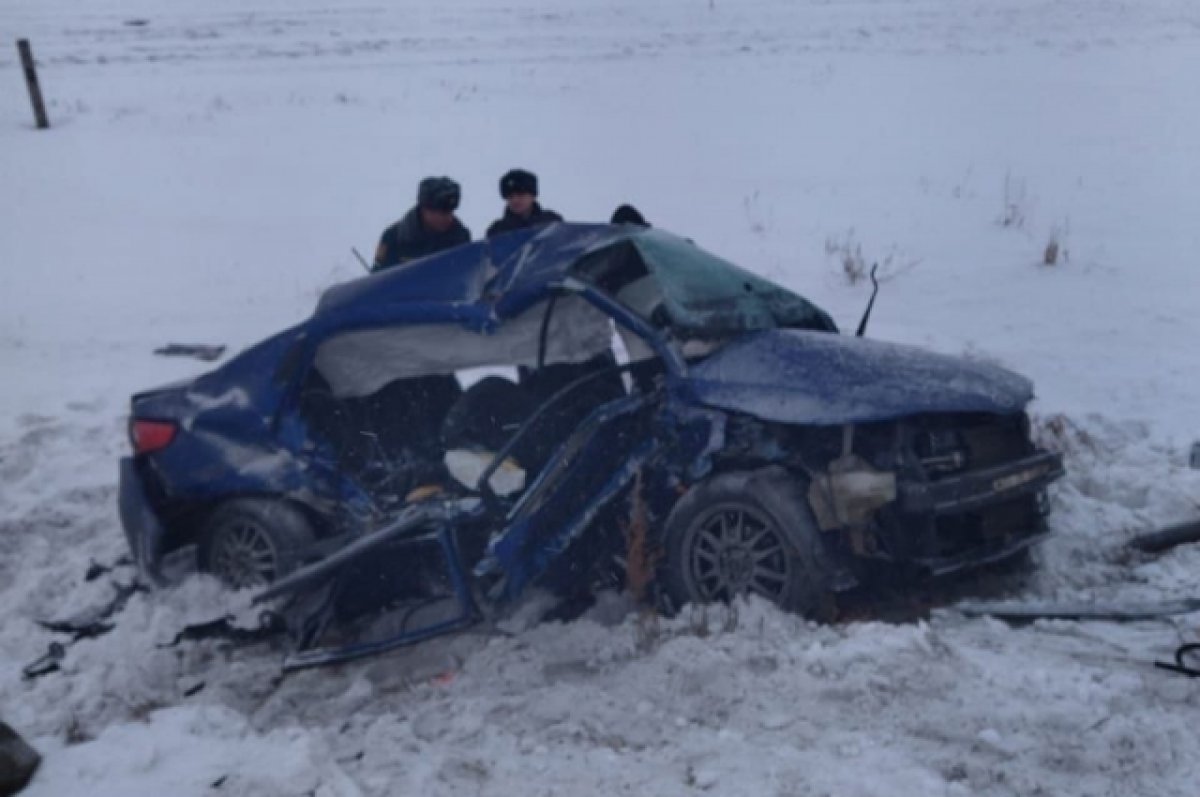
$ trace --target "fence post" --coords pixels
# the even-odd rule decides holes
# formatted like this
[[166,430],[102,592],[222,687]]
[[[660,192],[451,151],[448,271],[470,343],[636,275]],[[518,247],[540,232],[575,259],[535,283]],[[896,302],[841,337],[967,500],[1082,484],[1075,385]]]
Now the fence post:
[[25,39],[19,39],[17,44],[32,105],[38,129],[47,129],[50,125],[47,117],[29,41]]

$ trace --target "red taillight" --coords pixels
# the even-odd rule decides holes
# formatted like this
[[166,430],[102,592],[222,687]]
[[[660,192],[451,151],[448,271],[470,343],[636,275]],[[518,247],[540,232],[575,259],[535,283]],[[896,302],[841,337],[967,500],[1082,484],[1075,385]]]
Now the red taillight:
[[150,453],[164,448],[172,442],[177,431],[177,425],[172,422],[132,419],[130,423],[130,437],[135,454]]

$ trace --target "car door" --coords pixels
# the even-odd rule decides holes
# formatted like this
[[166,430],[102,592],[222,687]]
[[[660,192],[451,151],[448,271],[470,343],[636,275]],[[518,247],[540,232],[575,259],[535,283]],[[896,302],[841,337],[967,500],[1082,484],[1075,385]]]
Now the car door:
[[563,441],[507,516],[504,528],[492,538],[487,555],[476,569],[477,575],[490,576],[487,597],[500,602],[514,598],[526,587],[545,575],[581,538],[593,531],[593,521],[634,479],[639,468],[657,445],[650,425],[652,397],[636,393],[599,406]]

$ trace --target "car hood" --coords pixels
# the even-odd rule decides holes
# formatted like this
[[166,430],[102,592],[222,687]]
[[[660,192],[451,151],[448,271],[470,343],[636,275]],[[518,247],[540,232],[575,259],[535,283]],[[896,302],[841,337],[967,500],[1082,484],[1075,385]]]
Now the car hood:
[[689,369],[687,383],[699,403],[752,415],[770,421],[827,425],[875,421],[924,413],[951,412],[1013,413],[1022,410],[1034,395],[1030,380],[990,363],[933,353],[914,347],[830,333],[801,330],[773,330],[750,335],[729,345]]

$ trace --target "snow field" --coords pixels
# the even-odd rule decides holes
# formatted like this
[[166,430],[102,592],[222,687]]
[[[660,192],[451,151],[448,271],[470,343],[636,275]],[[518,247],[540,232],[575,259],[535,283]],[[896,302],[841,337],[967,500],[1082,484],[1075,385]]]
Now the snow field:
[[[1067,457],[1068,475],[1053,492],[1055,536],[1037,551],[1032,575],[980,578],[980,593],[1092,600],[1165,600],[1195,595],[1200,551],[1184,548],[1154,560],[1123,551],[1132,534],[1197,515],[1200,473],[1186,468],[1187,445],[1200,435],[1200,316],[1193,254],[1200,248],[1200,98],[1190,77],[1200,69],[1200,14],[1184,0],[1112,3],[1011,0],[966,5],[928,0],[575,2],[500,0],[450,3],[166,2],[78,4],[0,0],[0,39],[32,38],[54,129],[35,134],[12,50],[0,52],[0,179],[6,198],[0,232],[0,714],[47,756],[28,794],[280,795],[709,793],[803,795],[1194,795],[1200,767],[1195,685],[1149,666],[1200,630],[1197,616],[1140,624],[1042,622],[1022,629],[936,610],[926,622],[818,627],[754,603],[646,626],[613,597],[581,621],[466,634],[357,664],[278,677],[278,651],[201,642],[163,648],[182,624],[246,607],[201,578],[160,596],[134,595],[113,633],[72,646],[59,674],[24,682],[19,671],[57,638],[34,623],[106,600],[112,577],[83,581],[89,562],[113,563],[126,547],[115,514],[115,459],[125,451],[124,417],[130,392],[199,372],[197,364],[149,354],[165,342],[249,343],[309,313],[323,287],[359,273],[349,246],[368,254],[380,230],[405,211],[420,176],[448,172],[464,184],[463,219],[479,235],[500,208],[494,181],[511,165],[539,172],[545,204],[573,219],[604,219],[619,202],[632,201],[654,222],[806,294],[853,330],[869,291],[845,278],[846,254],[879,264],[885,279],[869,334],[1001,362],[1035,379],[1039,437]],[[1061,245],[1058,266],[1039,266],[1051,238]]]

